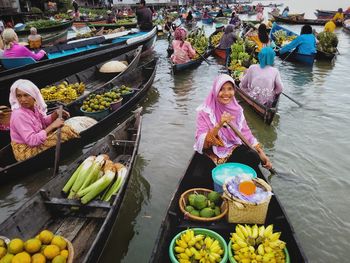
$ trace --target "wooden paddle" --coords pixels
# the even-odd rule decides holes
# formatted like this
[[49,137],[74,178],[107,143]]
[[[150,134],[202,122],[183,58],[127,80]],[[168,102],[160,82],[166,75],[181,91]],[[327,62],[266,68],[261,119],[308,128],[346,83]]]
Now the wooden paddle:
[[[57,141],[55,153],[55,159],[54,166],[53,177],[55,176],[58,169],[59,161],[60,157],[61,139],[61,127],[57,129]],[[63,107],[61,104],[58,109],[58,118],[62,118]]]
[[201,54],[195,49],[196,53],[199,54],[200,57],[205,61],[206,61],[207,64],[210,65],[212,64]]
[[[241,139],[244,144],[249,147],[249,148],[257,153],[258,153],[257,151],[249,142],[241,133],[240,131],[235,128],[232,124],[226,122],[225,124],[227,124],[237,136]],[[270,169],[269,170],[272,175],[278,175],[281,173],[278,173],[274,168],[272,168]]]
[[298,106],[303,107],[303,105],[294,99],[292,98],[288,95],[283,92],[282,93],[283,95],[298,105]]

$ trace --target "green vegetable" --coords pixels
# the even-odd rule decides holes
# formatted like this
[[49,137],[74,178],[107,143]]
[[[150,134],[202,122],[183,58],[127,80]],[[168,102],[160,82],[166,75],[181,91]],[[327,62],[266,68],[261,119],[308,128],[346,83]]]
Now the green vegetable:
[[105,194],[102,198],[104,201],[110,201],[111,197],[115,194],[117,193],[121,186],[124,181],[127,171],[127,170],[123,165],[118,171],[118,177],[117,179],[107,192]]

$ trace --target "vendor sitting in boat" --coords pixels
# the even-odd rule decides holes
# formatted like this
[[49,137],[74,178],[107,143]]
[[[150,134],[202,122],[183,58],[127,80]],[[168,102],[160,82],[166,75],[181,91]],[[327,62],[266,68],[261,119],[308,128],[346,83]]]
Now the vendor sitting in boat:
[[[210,171],[217,165],[228,162],[236,162],[245,164],[251,167],[260,173],[259,166],[261,161],[264,167],[271,168],[272,164],[264,152],[257,140],[253,135],[247,124],[242,108],[235,99],[234,80],[229,75],[223,74],[218,76],[215,80],[212,88],[204,103],[197,108],[196,134],[195,136],[196,142],[193,149],[200,154],[202,169]],[[248,141],[257,151],[258,153],[243,144],[243,142],[229,126],[225,127],[226,123],[228,123],[235,127]]]
[[[276,47],[275,43],[270,39],[266,24],[262,23],[260,25],[256,25],[255,28],[251,28],[245,35],[248,39],[253,41],[256,43],[257,47],[256,51],[259,52],[260,52],[263,47],[269,47],[267,46],[274,48]],[[257,31],[256,29],[257,26]]]
[[289,7],[288,6],[283,10],[282,15],[282,17],[286,17],[285,18],[289,16]]
[[[64,125],[64,120],[58,117],[58,112],[56,111],[49,115],[46,114],[47,110],[47,106],[37,86],[29,80],[19,79],[11,86],[9,99],[12,111],[10,122],[10,127],[11,143],[14,155],[17,161],[21,161],[29,158],[57,144],[57,137],[55,133],[53,133],[56,129],[62,127],[61,132],[61,140],[66,141],[72,138],[78,137],[78,134],[68,126]],[[68,112],[63,111],[62,117],[67,118],[70,116]]]
[[331,19],[333,20],[330,20],[325,24],[324,29],[325,32],[329,32],[333,33],[336,28],[336,25],[335,20]]
[[241,22],[241,21],[238,15],[234,12],[232,12],[230,22],[229,20],[229,24],[233,25],[236,29],[237,28],[240,26]]
[[193,21],[193,17],[191,9],[189,12],[188,10],[188,13],[186,17],[186,23],[191,23]]
[[339,22],[340,23],[344,21],[344,16],[343,9],[341,8],[339,8],[337,12],[332,19],[336,22]]
[[188,41],[185,41],[187,34],[186,30],[183,28],[179,27],[175,30],[174,34],[174,38],[175,38],[172,43],[172,45],[174,52],[172,56],[171,57],[172,62],[175,64],[183,64],[189,62],[196,55],[196,51],[195,50]]
[[316,39],[311,26],[309,25],[304,25],[301,30],[301,34],[290,43],[282,47],[278,53],[283,54],[287,52],[291,52],[295,49],[297,49],[297,53],[305,55],[311,55],[316,54]]
[[281,79],[278,69],[273,67],[274,63],[275,54],[274,50],[270,47],[265,47],[258,53],[259,64],[254,64],[250,66],[243,78],[240,84],[240,88],[252,98],[261,104],[266,106],[271,107],[276,97],[279,96],[283,89],[283,85]]
[[13,29],[9,28],[5,29],[2,35],[4,43],[4,51],[3,56],[7,58],[24,57],[30,57],[36,60],[39,60],[43,58],[46,54],[47,53],[43,50],[38,51],[40,52],[35,53],[31,51],[27,48],[19,44],[18,43],[18,37],[16,33]]
[[216,16],[216,18],[222,17],[226,17],[225,16],[222,9],[221,8]]
[[105,13],[107,13],[107,23],[110,24],[115,23],[116,21],[115,16],[111,10],[109,10]]
[[28,36],[28,40],[29,48],[32,49],[39,49],[41,47],[42,43],[42,39],[41,35],[37,34],[37,29],[35,27],[31,27],[30,30],[30,35]]

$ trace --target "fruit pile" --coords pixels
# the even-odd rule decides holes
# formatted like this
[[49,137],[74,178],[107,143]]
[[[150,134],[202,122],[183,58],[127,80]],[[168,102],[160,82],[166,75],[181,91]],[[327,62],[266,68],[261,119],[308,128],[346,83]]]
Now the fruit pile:
[[126,18],[122,19],[118,19],[116,22],[116,24],[120,25],[124,25],[129,24],[136,23],[136,20],[133,18]]
[[201,234],[195,235],[193,229],[187,229],[175,242],[176,244],[174,248],[175,253],[176,257],[180,263],[192,263],[196,262],[205,263],[209,263],[220,262],[224,253],[224,248],[222,248],[218,240],[214,238]]
[[85,84],[82,82],[78,83],[70,84],[69,85],[67,81],[63,81],[62,83],[56,86],[55,85],[46,87],[41,89],[41,93],[45,101],[60,101],[66,103],[68,103],[76,99],[85,92]]
[[230,64],[228,68],[232,71],[232,77],[238,80],[239,79],[241,78],[244,72],[250,65],[258,63],[257,62],[257,60],[251,55],[246,52],[246,42],[241,39],[238,39],[231,47],[231,49]]
[[30,239],[24,242],[18,238],[12,239],[9,244],[5,244],[4,240],[0,239],[0,263],[38,263],[51,261],[49,262],[54,263],[66,263],[69,254],[66,241],[63,237],[58,235],[54,235],[50,230],[44,230],[34,238]]
[[111,197],[118,192],[124,181],[127,171],[124,165],[120,163],[114,163],[110,160],[108,155],[102,154],[101,155],[88,157],[76,170],[66,184],[62,190],[64,193],[68,194],[68,199],[79,199],[83,205],[98,197],[104,201],[110,201]]
[[203,55],[206,51],[208,47],[209,41],[204,32],[204,28],[202,27],[203,28],[198,28],[190,33],[187,38],[187,40],[192,46],[196,51],[197,53],[193,59],[197,59],[199,56],[199,54]]
[[220,32],[214,35],[210,38],[211,46],[216,47],[219,45],[221,39],[224,34],[224,32]]
[[190,204],[185,207],[185,210],[194,216],[206,218],[209,218],[217,216],[221,214],[220,206],[222,202],[222,199],[220,194],[214,191],[212,191],[206,196],[202,194],[193,193],[188,196],[187,204]]
[[123,85],[118,88],[114,88],[113,91],[117,92],[117,94],[125,95],[130,93],[133,92],[133,89],[130,87]]
[[263,225],[259,227],[256,225],[252,226],[246,225],[244,226],[239,224],[235,228],[236,232],[232,234],[231,240],[232,244],[232,248],[234,253],[234,258],[238,263],[253,262],[272,262],[281,263],[285,262],[285,254],[283,250],[286,246],[286,242],[279,240],[281,232],[277,232],[273,233],[273,225],[270,225],[265,228]]
[[111,103],[114,103],[118,101],[121,97],[121,93],[113,91],[109,91],[101,94],[91,94],[83,101],[82,110],[88,112],[96,112],[103,111],[109,108]]
[[289,43],[297,37],[298,36],[294,35],[288,36],[286,31],[285,31],[282,29],[279,30],[273,33],[274,39],[275,37],[275,42],[277,46],[283,46]]
[[329,32],[320,32],[317,36],[317,38],[319,41],[317,45],[318,50],[323,51],[329,53],[337,53],[338,39],[335,33]]

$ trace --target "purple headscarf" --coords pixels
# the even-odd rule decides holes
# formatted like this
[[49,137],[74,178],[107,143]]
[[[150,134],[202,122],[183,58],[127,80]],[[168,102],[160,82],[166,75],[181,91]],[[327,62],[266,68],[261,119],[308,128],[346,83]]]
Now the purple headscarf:
[[[257,141],[252,134],[247,124],[244,116],[242,107],[238,103],[234,97],[229,104],[221,104],[217,98],[222,87],[225,83],[230,82],[234,85],[234,80],[228,75],[222,74],[215,78],[212,88],[204,103],[197,108],[198,115],[197,116],[196,142],[193,149],[202,154],[205,138],[209,130],[213,129],[216,124],[220,122],[222,114],[226,112],[234,116],[234,120],[231,122],[246,138],[252,145],[256,145]],[[229,128],[221,128],[218,134],[226,146],[224,147],[213,146],[213,151],[219,158],[223,158],[232,152],[233,147],[242,144],[240,138]]]

